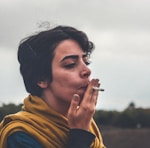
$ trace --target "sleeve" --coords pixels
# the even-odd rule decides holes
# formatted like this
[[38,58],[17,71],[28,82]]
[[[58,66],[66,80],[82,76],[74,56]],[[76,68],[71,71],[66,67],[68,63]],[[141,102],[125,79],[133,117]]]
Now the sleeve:
[[91,143],[92,143],[95,138],[95,137],[96,136],[91,133],[87,131],[80,129],[71,129],[69,134],[71,135],[69,135],[68,148],[90,148]]
[[[68,148],[90,148],[90,146],[93,141],[95,137],[96,136],[91,133],[87,131],[80,129],[71,129],[69,133],[69,135]],[[8,137],[7,142],[7,148],[42,148],[42,146],[35,140],[37,139],[35,139],[31,136],[30,135],[23,132],[16,132],[14,133]]]
[[37,142],[36,139],[35,139],[31,136],[27,134],[24,132],[16,132],[14,133],[7,138],[7,148],[42,148],[42,145],[41,147],[40,143]]

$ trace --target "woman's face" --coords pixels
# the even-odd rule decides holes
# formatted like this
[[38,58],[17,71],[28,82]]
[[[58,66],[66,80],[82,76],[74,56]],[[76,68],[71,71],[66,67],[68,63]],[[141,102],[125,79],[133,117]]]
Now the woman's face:
[[90,80],[89,81],[89,77],[91,73],[90,69],[86,66],[89,64],[89,60],[87,56],[82,50],[78,43],[76,41],[69,39],[61,42],[56,48],[54,52],[54,57],[52,63],[52,82],[50,83],[48,88],[50,92],[52,97],[57,101],[69,104],[72,98],[73,94],[79,94],[82,100],[82,98],[84,94],[88,84]]

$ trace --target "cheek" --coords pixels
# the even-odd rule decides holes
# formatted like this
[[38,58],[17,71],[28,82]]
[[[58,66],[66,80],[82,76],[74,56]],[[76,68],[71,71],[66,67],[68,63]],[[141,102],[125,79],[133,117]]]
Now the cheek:
[[63,75],[59,74],[61,75],[55,75],[53,80],[55,81],[53,81],[55,85],[59,85],[59,87],[62,87],[60,88],[65,89],[66,87],[70,87],[69,88],[74,86],[76,82],[75,79],[76,81],[76,77],[75,77],[72,75],[65,74]]
[[79,77],[79,74],[78,73],[74,71],[75,72],[67,72],[63,70],[58,70],[60,71],[56,70],[58,71],[54,71],[53,76],[53,81],[54,81],[60,84],[61,86],[66,85],[71,85],[75,83],[77,78]]
[[76,91],[76,89],[75,82],[70,80],[68,77],[61,78],[55,77],[55,79],[51,84],[51,89],[54,95],[57,99],[62,100],[66,102],[70,103],[71,100],[73,95]]
[[78,88],[80,84],[79,79],[76,78],[78,78],[76,74],[74,72],[73,74],[69,73],[70,74],[64,73],[66,74],[61,75],[61,73],[60,73],[56,75],[54,75],[53,83],[52,84],[53,89],[55,89],[55,94],[56,92],[59,96],[63,96],[62,97],[70,100],[72,97],[74,93],[76,93]]

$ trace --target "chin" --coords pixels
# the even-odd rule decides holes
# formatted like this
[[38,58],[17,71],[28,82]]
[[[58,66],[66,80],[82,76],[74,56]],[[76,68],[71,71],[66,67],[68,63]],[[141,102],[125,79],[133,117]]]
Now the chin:
[[76,94],[77,94],[82,98],[83,97],[85,93],[85,89],[81,89],[77,91]]

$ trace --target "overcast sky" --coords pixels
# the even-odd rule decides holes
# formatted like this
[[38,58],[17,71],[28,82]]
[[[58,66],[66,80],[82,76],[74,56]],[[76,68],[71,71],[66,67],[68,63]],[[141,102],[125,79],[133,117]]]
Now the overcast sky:
[[101,85],[105,90],[105,92],[100,93],[97,109],[118,110],[123,110],[128,106],[130,102],[134,102],[137,107],[150,108],[150,30],[150,0],[127,0],[123,1],[119,0],[37,0],[0,0],[0,83],[0,104],[12,102],[15,103],[21,103],[26,96],[27,96],[21,76],[19,72],[19,66],[17,60],[17,48],[20,40],[25,37],[35,32],[40,30],[39,26],[41,22],[45,21],[50,22],[51,27],[58,25],[70,25],[86,32],[90,40],[92,40],[95,44],[96,48],[92,56],[92,62],[91,66],[92,72],[92,77],[96,77],[100,79]]

